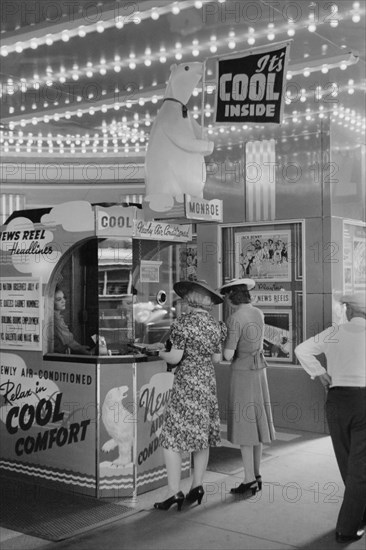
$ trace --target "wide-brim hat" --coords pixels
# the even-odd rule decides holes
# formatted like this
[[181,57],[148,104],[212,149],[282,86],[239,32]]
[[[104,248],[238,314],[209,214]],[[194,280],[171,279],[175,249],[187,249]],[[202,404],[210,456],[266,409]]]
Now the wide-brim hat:
[[361,312],[365,314],[366,312],[366,292],[360,291],[355,293],[345,294],[337,296],[336,299],[341,303],[350,305],[353,309]]
[[222,293],[228,292],[228,291],[233,289],[237,286],[241,285],[245,285],[249,291],[254,288],[256,283],[253,279],[247,278],[236,278],[238,279],[233,279],[227,283],[222,286],[219,290]]
[[202,280],[189,281],[188,279],[183,281],[179,281],[173,285],[174,290],[180,297],[184,298],[187,293],[193,290],[200,291],[204,290],[211,298],[214,304],[219,304],[223,302],[223,299],[221,295],[210,287],[206,281]]

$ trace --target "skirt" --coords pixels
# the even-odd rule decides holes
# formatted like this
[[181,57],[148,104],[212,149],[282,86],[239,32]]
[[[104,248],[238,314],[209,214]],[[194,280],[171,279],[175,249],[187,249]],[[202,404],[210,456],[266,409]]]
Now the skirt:
[[231,443],[239,445],[247,445],[252,446],[261,443],[269,443],[275,439],[275,432],[273,422],[267,378],[265,369],[256,371],[244,369],[233,369],[232,367],[231,372],[228,401],[227,422],[227,438]]

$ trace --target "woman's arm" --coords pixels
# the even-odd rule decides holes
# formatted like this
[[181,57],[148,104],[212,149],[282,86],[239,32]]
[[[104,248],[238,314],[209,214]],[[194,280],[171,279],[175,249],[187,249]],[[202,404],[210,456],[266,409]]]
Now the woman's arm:
[[232,360],[234,356],[235,350],[227,348],[225,348],[223,352],[224,359],[227,361],[231,361]]
[[159,357],[166,361],[168,363],[174,365],[178,364],[181,360],[183,356],[183,350],[172,347],[170,351],[169,352],[165,351],[159,351]]

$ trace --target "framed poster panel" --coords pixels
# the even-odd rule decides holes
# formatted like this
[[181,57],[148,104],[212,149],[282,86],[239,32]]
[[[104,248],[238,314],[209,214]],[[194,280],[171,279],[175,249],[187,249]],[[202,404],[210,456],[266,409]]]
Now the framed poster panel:
[[197,245],[189,243],[187,246],[181,246],[180,251],[179,266],[180,264],[179,277],[180,280],[197,280]]
[[359,291],[364,289],[366,284],[366,226],[360,223],[344,222],[343,225],[343,288],[344,292],[349,293]]
[[366,238],[359,236],[360,237],[355,236],[353,240],[353,248],[354,270],[354,284],[356,290],[364,290],[366,283]]
[[263,309],[265,323],[264,330],[264,340],[263,347],[265,357],[271,359],[271,361],[292,362],[293,358],[292,324],[292,312],[290,309],[278,311],[279,310]]
[[40,280],[35,278],[15,277],[0,277],[0,295],[1,325],[0,337],[2,349],[25,350],[42,350],[42,345],[41,339],[42,335],[41,325],[42,311],[41,283]]
[[261,231],[253,230],[249,232],[235,232],[235,278],[242,278],[249,277],[256,280],[256,282],[277,281],[291,281],[291,233],[287,230]]

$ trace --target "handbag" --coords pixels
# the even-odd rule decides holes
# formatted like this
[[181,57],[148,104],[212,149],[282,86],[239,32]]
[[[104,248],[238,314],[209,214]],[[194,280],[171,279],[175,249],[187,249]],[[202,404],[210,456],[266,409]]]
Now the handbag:
[[254,359],[254,360],[251,366],[250,365],[250,370],[261,370],[268,367],[269,366],[265,358],[263,350],[261,349],[262,350],[257,350],[252,354]]

